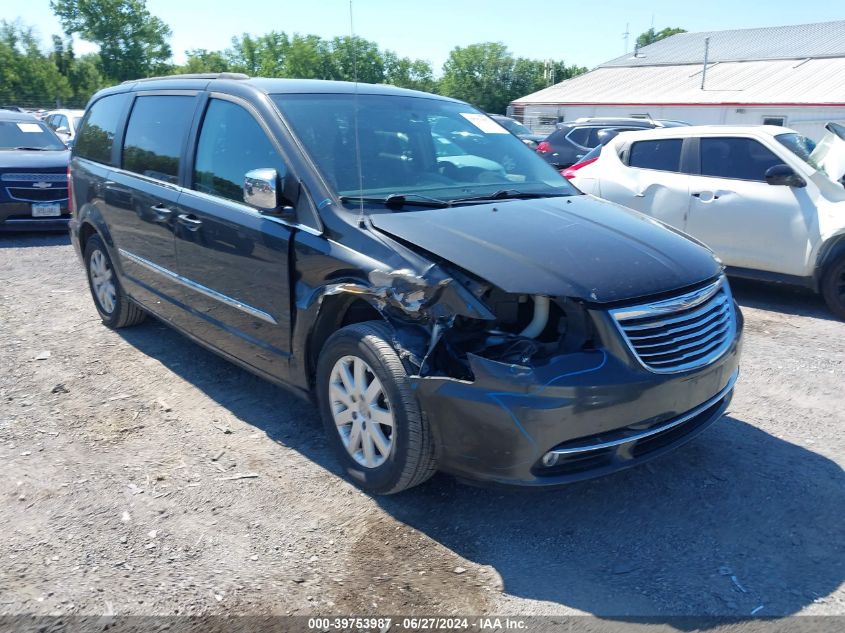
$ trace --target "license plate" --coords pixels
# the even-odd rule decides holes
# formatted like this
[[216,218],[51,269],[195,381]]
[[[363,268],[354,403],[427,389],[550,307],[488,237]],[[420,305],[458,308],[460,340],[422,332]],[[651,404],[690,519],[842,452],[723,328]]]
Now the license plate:
[[57,203],[50,204],[32,204],[32,217],[57,217],[61,215],[61,206]]

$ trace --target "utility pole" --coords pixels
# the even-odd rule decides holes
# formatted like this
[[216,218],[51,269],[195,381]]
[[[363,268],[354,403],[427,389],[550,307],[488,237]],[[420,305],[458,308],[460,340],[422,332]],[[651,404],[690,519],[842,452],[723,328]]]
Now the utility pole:
[[628,50],[628,42],[630,33],[629,32],[629,23],[626,23],[626,29],[624,33],[623,34],[624,44],[625,42],[625,48],[624,53],[627,54]]

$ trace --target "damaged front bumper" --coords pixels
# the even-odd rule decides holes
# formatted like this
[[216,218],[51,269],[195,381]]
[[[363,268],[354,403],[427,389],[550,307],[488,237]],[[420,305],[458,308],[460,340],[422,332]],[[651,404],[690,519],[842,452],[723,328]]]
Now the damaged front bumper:
[[472,355],[468,356],[474,378],[473,382],[438,376],[412,376],[412,385],[433,426],[441,470],[456,476],[499,483],[538,487],[556,485],[607,474],[655,458],[691,439],[723,415],[731,399],[738,372],[741,322],[733,342],[724,354],[706,366],[678,374],[660,374],[649,371],[616,350],[601,349],[557,356],[539,366],[529,367],[503,363]]

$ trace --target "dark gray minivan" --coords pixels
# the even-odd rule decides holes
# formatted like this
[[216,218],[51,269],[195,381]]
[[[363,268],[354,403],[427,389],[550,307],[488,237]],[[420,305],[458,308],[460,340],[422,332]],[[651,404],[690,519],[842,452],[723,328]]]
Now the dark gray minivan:
[[87,108],[71,161],[72,238],[86,269],[95,306],[107,327],[137,325],[149,312],[206,347],[261,376],[317,401],[328,435],[352,480],[368,491],[390,494],[420,483],[439,469],[464,478],[542,487],[612,472],[673,450],[719,418],[729,403],[737,376],[742,321],[721,266],[707,248],[651,218],[580,193],[542,159],[486,115],[461,101],[380,85],[256,78],[222,73],[134,81],[97,93]]

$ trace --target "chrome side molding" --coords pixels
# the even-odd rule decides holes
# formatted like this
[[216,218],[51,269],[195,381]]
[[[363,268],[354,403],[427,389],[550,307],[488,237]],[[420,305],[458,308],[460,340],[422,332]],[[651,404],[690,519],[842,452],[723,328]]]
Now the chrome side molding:
[[276,326],[278,323],[274,317],[268,313],[195,282],[172,271],[123,249],[118,248],[120,255],[130,261],[204,295],[248,314]]

